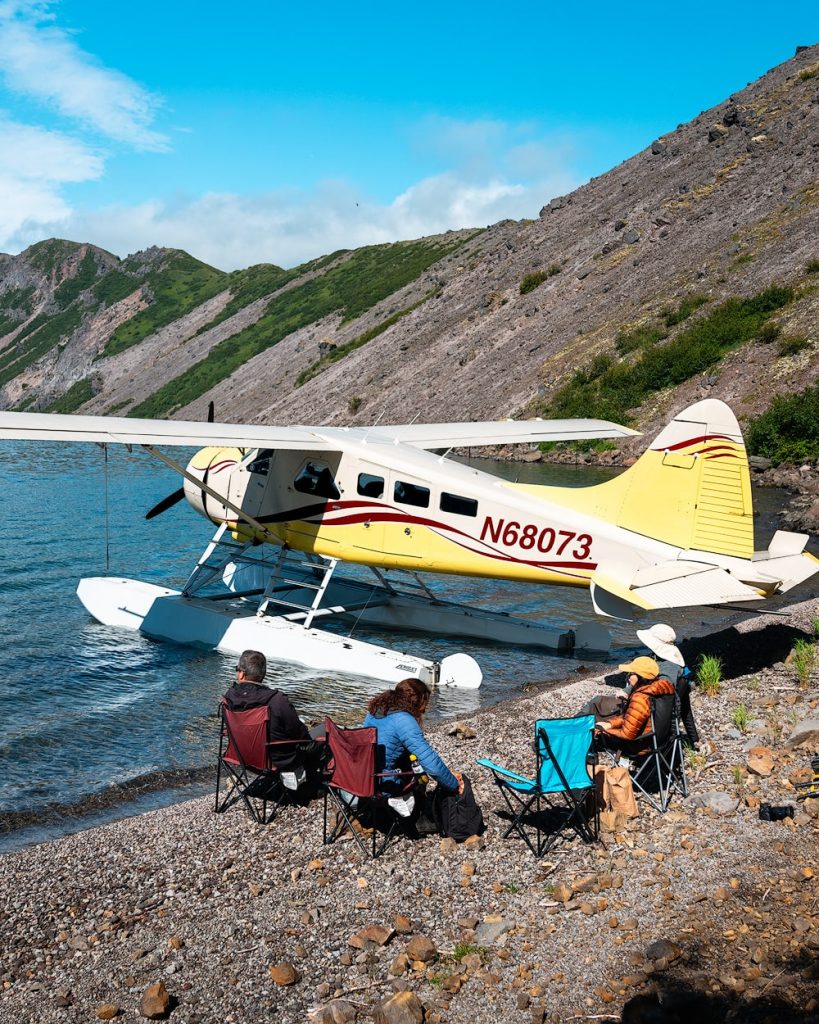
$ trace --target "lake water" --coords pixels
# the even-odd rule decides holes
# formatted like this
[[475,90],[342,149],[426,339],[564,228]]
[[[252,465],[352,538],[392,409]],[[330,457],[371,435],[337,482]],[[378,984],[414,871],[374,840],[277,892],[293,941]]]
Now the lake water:
[[[114,447],[105,452],[93,445],[21,442],[0,444],[0,487],[6,511],[6,534],[0,550],[0,716],[0,850],[93,822],[112,813],[107,804],[129,801],[129,810],[178,797],[175,787],[215,761],[217,700],[234,679],[235,657],[157,641],[129,631],[102,626],[89,618],[74,593],[82,576],[115,575],[181,586],[211,535],[213,528],[184,502],[149,523],[143,513],[179,484],[173,474],[146,455]],[[437,695],[429,717],[459,715],[518,693],[524,685],[562,678],[579,666],[575,661],[538,651],[467,641],[367,631],[362,637],[436,660],[459,649],[473,655],[482,666],[485,681],[479,692],[444,691]],[[433,581],[449,598],[543,620],[560,627],[572,627],[594,618],[587,591],[450,577]],[[368,698],[382,686],[370,680],[338,680],[292,666],[271,664],[267,680],[285,689],[304,718],[321,718],[326,712],[355,723]],[[584,486],[609,477],[610,470],[482,462],[480,467],[520,481]],[[757,493],[757,548],[766,545],[783,495],[766,490]],[[631,625],[613,622],[612,663],[627,655],[636,642]],[[672,617],[679,634],[701,626],[702,612]],[[710,622],[722,621],[725,612],[707,613]]]

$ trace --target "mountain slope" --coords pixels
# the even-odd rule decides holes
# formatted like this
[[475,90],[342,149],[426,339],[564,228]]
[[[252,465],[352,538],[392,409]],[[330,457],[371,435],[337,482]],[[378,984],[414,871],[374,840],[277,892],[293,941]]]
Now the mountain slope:
[[549,202],[535,222],[502,222],[485,229],[336,253],[289,271],[263,266],[225,275],[175,250],[149,250],[122,261],[93,247],[51,240],[16,256],[0,256],[0,406],[201,417],[212,398],[221,419],[328,423],[460,419],[540,414],[609,402],[603,411],[651,432],[677,408],[708,393],[723,398],[745,419],[767,408],[774,396],[816,383],[818,370],[819,278],[819,47],[814,45],[701,116],[656,140],[642,152],[573,193]]

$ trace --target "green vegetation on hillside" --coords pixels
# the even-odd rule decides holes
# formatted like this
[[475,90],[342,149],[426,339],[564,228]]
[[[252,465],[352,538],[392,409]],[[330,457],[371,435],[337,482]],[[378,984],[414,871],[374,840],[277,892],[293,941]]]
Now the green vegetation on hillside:
[[708,296],[701,294],[691,294],[683,298],[676,309],[665,309],[660,314],[667,327],[673,327],[686,319],[695,311],[709,301]]
[[85,377],[74,384],[59,398],[50,404],[45,411],[52,413],[72,413],[86,402],[90,400],[94,394],[92,377]]
[[215,317],[197,331],[197,335],[213,328],[253,302],[268,295],[301,276],[308,273],[318,273],[349,250],[338,250],[334,252],[288,270],[284,269],[272,264],[255,265],[242,270],[232,272],[228,275],[231,298],[224,309]]
[[635,358],[618,360],[610,354],[597,355],[589,365],[578,370],[567,383],[554,394],[545,413],[554,417],[597,417],[623,423],[630,422],[629,410],[634,410],[651,394],[678,385],[715,365],[725,354],[755,337],[771,314],[791,301],[796,293],[790,287],[771,286],[750,299],[730,298],[681,331],[670,342],[642,347]]
[[75,307],[50,317],[38,316],[20,337],[16,338],[13,344],[0,351],[0,386],[8,382],[47,353],[57,344],[70,336],[82,320],[83,311]]
[[135,416],[156,417],[166,415],[199,397],[259,353],[276,344],[292,332],[335,312],[341,312],[345,322],[355,318],[385,298],[414,280],[430,266],[464,243],[468,238],[461,237],[452,242],[423,240],[371,246],[356,250],[348,258],[333,264],[323,273],[274,297],[261,318],[254,324],[214,346],[207,357],[161,388],[130,412]]
[[35,291],[34,287],[9,290],[0,297],[0,338],[17,328],[23,319],[30,315],[32,308],[32,298]]
[[521,295],[529,293],[550,278],[560,273],[561,269],[560,265],[555,263],[551,265],[545,270],[539,270],[526,274],[520,283],[519,290]]
[[693,294],[684,297],[676,308],[667,308],[661,311],[660,316],[664,326],[650,322],[638,324],[628,329],[621,330],[615,338],[615,345],[619,354],[624,355],[634,350],[647,348],[668,337],[669,329],[684,321],[695,311],[710,300],[705,295]]
[[96,279],[98,272],[96,261],[90,247],[83,257],[74,276],[64,279],[62,284],[55,290],[54,299],[61,309],[65,309],[84,291],[92,286]]
[[819,458],[819,387],[814,386],[792,395],[776,397],[768,411],[753,420],[745,431],[746,445],[749,453],[769,458],[775,463],[813,461]]
[[338,362],[351,352],[359,348],[379,335],[425,302],[431,297],[439,293],[437,289],[433,289],[414,304],[393,314],[380,323],[347,342],[334,348],[300,373],[295,380],[295,388],[299,387],[319,374],[328,366]]
[[159,329],[171,323],[215,295],[225,287],[228,275],[197,260],[180,250],[172,250],[164,257],[159,267],[146,275],[144,281],[153,295],[153,303],[117,328],[111,336],[105,349],[104,355],[114,355],[140,342]]
[[142,285],[142,279],[125,273],[118,269],[114,269],[105,274],[93,288],[92,293],[97,301],[103,305],[108,306],[113,305],[133,292]]
[[634,350],[647,348],[668,337],[667,331],[654,324],[641,324],[628,330],[620,330],[615,339],[615,346],[620,355],[625,355]]
[[260,264],[241,270],[232,272],[228,275],[227,284],[230,289],[231,297],[224,309],[210,321],[198,329],[197,335],[213,328],[253,302],[273,292],[292,279],[298,276],[302,268],[287,271],[273,264]]

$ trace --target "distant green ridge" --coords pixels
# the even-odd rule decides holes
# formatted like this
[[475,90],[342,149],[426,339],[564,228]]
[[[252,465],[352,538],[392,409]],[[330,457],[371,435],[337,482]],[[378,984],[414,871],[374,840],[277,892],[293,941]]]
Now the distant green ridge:
[[228,274],[228,283],[231,293],[231,299],[220,313],[197,331],[197,336],[223,322],[253,302],[268,295],[308,272],[314,273],[321,270],[348,250],[340,250],[326,256],[288,270],[284,269],[272,264],[259,264]]
[[26,252],[26,256],[30,265],[44,274],[56,269],[57,265],[80,249],[83,244],[61,239],[49,239],[32,245]]
[[214,346],[205,358],[165,385],[128,414],[139,417],[163,417],[201,396],[257,354],[276,344],[289,334],[332,313],[341,311],[345,322],[354,319],[386,297],[413,281],[425,270],[473,237],[477,232],[453,241],[425,240],[370,246],[353,251],[349,257],[333,264],[322,274],[273,298],[262,317],[254,324]]
[[[103,354],[107,356],[115,355],[137,344],[153,333],[183,316],[224,289],[229,275],[195,259],[181,250],[172,250],[162,256],[160,265],[146,274],[142,282],[153,294],[153,303],[117,328],[110,337]],[[112,287],[112,293],[124,298],[126,283],[120,276]],[[133,265],[127,260],[121,264],[120,273]],[[135,280],[132,291],[141,283]]]

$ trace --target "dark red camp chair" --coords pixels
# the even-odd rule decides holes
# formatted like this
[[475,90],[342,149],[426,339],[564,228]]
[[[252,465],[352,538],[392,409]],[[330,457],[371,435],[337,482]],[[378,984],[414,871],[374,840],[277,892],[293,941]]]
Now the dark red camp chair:
[[[379,785],[388,779],[395,782],[399,792],[409,793],[416,779],[413,772],[379,772],[376,765],[377,747],[377,733],[374,727],[346,728],[338,726],[329,717],[325,721],[326,738],[329,754],[324,780],[324,821],[323,844],[333,843],[348,829],[365,857],[369,853],[374,859],[384,851],[405,820],[386,803],[392,794],[379,791]],[[336,822],[328,828],[328,809],[330,801],[335,806]],[[362,837],[371,831],[371,851],[367,849]]]
[[[283,785],[280,770],[273,759],[276,753],[291,754],[306,747],[305,741],[267,741],[269,710],[267,706],[238,711],[231,709],[223,700],[220,706],[220,742],[217,769],[215,811],[220,814],[242,799],[252,818],[259,824],[266,824],[273,820],[279,807],[294,794]],[[233,783],[224,794],[220,796],[220,787],[224,781]],[[268,804],[273,806],[268,815]]]

